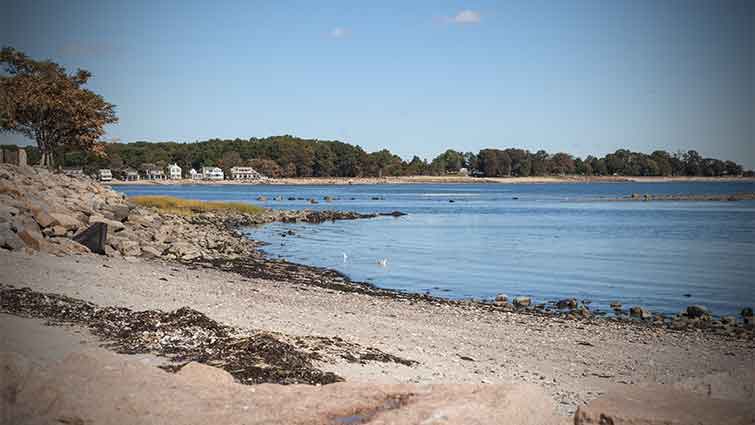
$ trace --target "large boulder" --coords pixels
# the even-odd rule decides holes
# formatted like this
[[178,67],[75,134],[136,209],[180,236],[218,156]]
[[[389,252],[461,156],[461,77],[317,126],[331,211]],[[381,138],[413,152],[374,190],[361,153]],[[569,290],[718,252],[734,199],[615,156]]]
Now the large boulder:
[[531,305],[532,301],[531,297],[525,296],[518,296],[513,299],[513,302],[514,306],[519,307],[527,307]]
[[50,216],[54,218],[57,223],[58,224],[63,227],[67,230],[71,230],[75,231],[81,226],[81,222],[76,218],[72,217],[71,215],[59,213],[50,213]]
[[24,242],[27,247],[37,251],[39,251],[44,243],[44,237],[39,233],[34,230],[27,228],[22,228],[17,234],[20,239]]
[[18,251],[23,249],[25,245],[24,241],[13,231],[8,223],[0,223],[0,248],[8,249],[14,251]]
[[715,399],[689,392],[681,391],[669,386],[658,386],[648,387],[626,387],[622,390],[594,400],[585,406],[580,406],[575,415],[575,425],[732,425],[752,425],[755,421],[755,404],[741,401]]
[[40,209],[35,209],[32,213],[34,220],[38,223],[40,227],[45,228],[58,224],[58,223],[47,211]]
[[631,317],[634,317],[642,319],[648,319],[652,318],[652,315],[650,311],[642,307],[638,306],[635,306],[630,308],[629,312]]
[[478,425],[498,424],[541,425],[563,424],[565,419],[555,415],[553,401],[536,385],[445,384],[431,385],[354,383],[346,382],[322,386],[265,384],[250,386],[233,383],[228,374],[208,366],[190,363],[176,374],[169,374],[142,362],[103,351],[71,354],[62,362],[44,366],[30,366],[22,357],[0,354],[0,389],[9,396],[0,397],[0,409],[7,423],[51,424],[56,423],[113,425],[118,424],[141,425],[164,423],[177,424],[298,424],[321,425],[329,424]]
[[107,226],[103,223],[94,223],[82,232],[74,237],[74,241],[84,246],[92,252],[99,254],[106,254],[105,245],[106,247],[107,233]]

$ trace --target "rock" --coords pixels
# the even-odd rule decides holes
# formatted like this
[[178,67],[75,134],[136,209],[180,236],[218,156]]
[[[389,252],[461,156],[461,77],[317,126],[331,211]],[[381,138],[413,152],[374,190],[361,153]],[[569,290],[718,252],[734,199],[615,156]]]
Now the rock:
[[686,312],[687,316],[691,318],[699,318],[705,320],[710,320],[710,313],[706,307],[699,305],[691,305],[687,307]]
[[141,250],[138,242],[130,240],[122,240],[119,245],[119,250],[121,254],[125,257],[135,257],[141,255]]
[[559,309],[575,309],[577,306],[577,300],[573,298],[571,299],[564,299],[560,300],[556,303],[556,307]]
[[585,406],[580,406],[575,414],[574,425],[605,425],[609,424],[644,425],[678,424],[703,425],[750,425],[755,423],[755,404],[745,402],[710,398],[689,392],[680,391],[668,386],[655,385],[650,387],[625,386],[623,390],[608,395],[592,401]]
[[162,256],[163,252],[163,251],[153,246],[147,246],[142,246],[141,249],[142,253],[141,251],[142,256],[150,258],[157,258]]
[[587,308],[583,306],[577,309],[573,310],[572,314],[576,316],[576,317],[587,318],[592,316],[592,312]]
[[652,317],[652,314],[647,310],[643,308],[638,306],[635,306],[630,308],[629,313],[631,317],[635,317],[643,319],[648,319]]
[[105,223],[108,227],[108,231],[115,233],[119,232],[125,229],[125,225],[122,222],[108,219],[102,216],[94,215],[89,217],[89,224],[91,225],[95,223]]
[[222,385],[227,385],[236,382],[231,374],[221,369],[192,361],[181,368],[176,374],[176,375],[189,380],[197,384],[204,384],[209,386]]
[[408,214],[397,210],[395,211],[384,213],[379,213],[380,216],[387,216],[398,217],[407,215]]
[[508,301],[508,297],[506,294],[500,293],[496,295],[495,300],[497,302],[501,302],[505,303]]
[[35,231],[31,230],[26,227],[17,233],[18,237],[23,241],[26,246],[34,250],[38,251],[42,248],[43,240],[43,236]]
[[60,255],[64,254],[68,255],[73,254],[88,254],[92,252],[88,247],[79,243],[75,241],[64,237],[52,239],[53,244],[48,244],[54,246],[53,252]]
[[335,199],[331,196],[324,196],[323,200],[326,202],[331,202]]
[[257,197],[256,200],[262,202],[266,202],[268,200],[267,196],[261,195]]
[[94,223],[85,230],[73,238],[74,241],[84,246],[92,252],[99,254],[107,254],[106,247],[107,234],[108,228],[106,224],[102,223]]
[[734,316],[725,316],[721,317],[721,323],[726,324],[735,324],[736,322],[736,317]]
[[518,296],[513,299],[513,302],[514,306],[519,307],[526,307],[531,305],[532,301],[531,297],[525,296]]
[[50,215],[56,220],[59,225],[63,227],[67,230],[77,230],[81,225],[80,221],[73,217],[69,215],[60,213],[50,213]]
[[183,260],[192,260],[201,257],[201,254],[192,244],[185,242],[174,243],[169,249],[168,252]]
[[227,374],[205,365],[189,364],[175,374],[166,373],[153,366],[105,351],[71,354],[61,362],[35,367],[16,355],[0,355],[0,384],[4,394],[14,395],[0,398],[0,410],[8,424],[24,423],[43,424],[65,423],[72,424],[245,424],[249,425],[274,424],[397,424],[490,425],[495,424],[546,425],[563,423],[564,419],[555,414],[554,402],[535,384],[444,384],[428,385],[343,382],[323,386],[301,385],[260,385],[250,386],[229,382]]
[[132,208],[127,205],[112,205],[107,207],[103,212],[106,217],[112,220],[120,222],[124,221],[128,218]]
[[619,302],[612,302],[610,305],[611,308],[615,310],[621,310],[622,308],[622,304]]
[[11,230],[10,225],[6,223],[2,223],[0,226],[0,248],[8,249],[14,251],[19,251],[23,249],[25,245],[24,241],[14,232]]
[[312,204],[316,204],[320,203],[315,199],[313,198],[309,198],[307,201],[308,203]]
[[742,317],[747,317],[752,318],[753,316],[753,309],[749,307],[742,309],[741,314]]
[[57,221],[50,214],[45,211],[41,209],[35,209],[32,213],[34,220],[38,223],[41,228],[46,228],[57,224]]

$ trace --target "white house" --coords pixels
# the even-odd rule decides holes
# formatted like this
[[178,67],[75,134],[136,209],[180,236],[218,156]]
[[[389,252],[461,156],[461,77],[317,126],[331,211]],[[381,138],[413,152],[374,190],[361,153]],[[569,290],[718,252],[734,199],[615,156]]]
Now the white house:
[[168,178],[174,180],[183,178],[182,177],[182,171],[181,167],[174,163],[168,166]]
[[108,182],[112,181],[112,174],[110,169],[99,169],[98,174],[98,179],[103,182]]
[[202,167],[202,173],[203,179],[210,180],[224,180],[224,173],[220,168],[216,167]]
[[189,171],[189,175],[192,180],[198,180],[202,179],[202,174],[198,172],[193,168]]
[[253,168],[251,167],[237,167],[239,166],[230,168],[231,175],[231,179],[236,180],[262,180],[267,178],[262,175]]
[[149,180],[162,180],[166,178],[165,174],[162,169],[155,168],[151,168],[146,170],[146,178]]
[[125,172],[124,176],[126,181],[136,181],[140,179],[139,173],[135,170],[130,168],[125,171]]

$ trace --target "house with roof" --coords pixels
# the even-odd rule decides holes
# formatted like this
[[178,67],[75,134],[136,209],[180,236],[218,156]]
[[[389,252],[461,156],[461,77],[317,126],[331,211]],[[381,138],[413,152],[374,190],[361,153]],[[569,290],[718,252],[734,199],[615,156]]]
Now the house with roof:
[[98,180],[102,182],[108,182],[112,181],[112,173],[110,169],[99,169],[98,172]]
[[175,163],[168,165],[168,178],[172,180],[175,180],[182,179],[182,170],[180,166],[179,166]]
[[231,177],[232,180],[263,180],[267,178],[262,175],[253,168],[251,167],[241,167],[237,166],[230,169]]
[[208,180],[223,180],[225,176],[221,168],[215,167],[202,167],[201,172],[203,179]]
[[134,169],[133,168],[129,168],[125,170],[124,175],[124,179],[127,181],[136,181],[140,180],[140,176],[138,172]]

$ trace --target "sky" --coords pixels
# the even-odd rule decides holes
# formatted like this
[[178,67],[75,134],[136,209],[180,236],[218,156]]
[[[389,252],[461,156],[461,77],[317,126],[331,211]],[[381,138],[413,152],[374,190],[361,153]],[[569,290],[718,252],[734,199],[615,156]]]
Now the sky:
[[[0,15],[0,44],[12,46],[36,58],[50,58],[69,69],[84,68],[95,74],[88,87],[115,104],[120,123],[108,127],[107,140],[192,141],[214,138],[247,138],[286,134],[358,144],[369,152],[386,148],[408,160],[415,154],[429,159],[448,148],[472,152],[487,147],[512,147],[599,156],[623,148],[639,151],[694,149],[706,156],[733,160],[755,169],[755,1],[664,0],[484,1],[275,1],[199,2],[23,1],[5,0]],[[0,134],[0,143],[21,142],[19,137]]]

